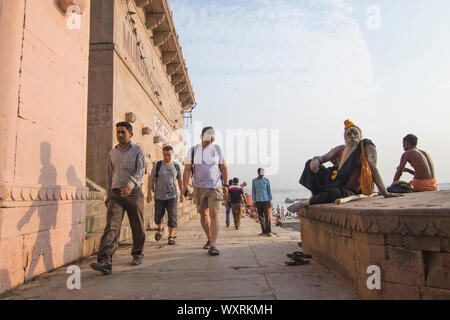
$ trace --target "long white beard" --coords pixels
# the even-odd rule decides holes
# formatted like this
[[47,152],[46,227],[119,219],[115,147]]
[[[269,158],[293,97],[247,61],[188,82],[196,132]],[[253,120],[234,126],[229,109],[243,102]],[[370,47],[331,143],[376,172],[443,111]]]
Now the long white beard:
[[357,147],[360,141],[354,140],[351,140],[347,141],[345,148],[342,155],[341,159],[338,169],[339,171],[343,165],[350,156],[354,151]]

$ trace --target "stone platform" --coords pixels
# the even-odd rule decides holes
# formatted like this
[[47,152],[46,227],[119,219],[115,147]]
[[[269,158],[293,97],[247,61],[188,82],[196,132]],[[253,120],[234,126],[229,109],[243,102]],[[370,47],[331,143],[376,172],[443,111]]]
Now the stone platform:
[[279,227],[273,227],[273,231],[278,234],[270,238],[257,237],[261,230],[260,226],[247,217],[243,219],[239,230],[224,227],[225,215],[224,209],[220,214],[222,225],[217,246],[221,253],[218,257],[210,257],[202,247],[206,241],[197,215],[178,230],[177,243],[174,247],[167,245],[167,237],[157,243],[154,239],[154,232],[147,232],[147,240],[143,264],[136,267],[129,266],[131,259],[130,253],[131,247],[129,242],[119,248],[114,257],[113,273],[105,277],[89,268],[89,264],[95,260],[94,255],[77,263],[81,270],[81,290],[69,290],[66,286],[67,277],[66,266],[42,275],[20,287],[0,295],[0,299],[125,299],[192,299],[207,300],[226,299],[247,300],[251,299],[262,300],[284,299],[288,300],[311,299],[359,299],[357,294],[338,280],[324,267],[312,260],[309,265],[297,266],[286,266],[284,262],[289,260],[285,254],[301,250],[298,246],[299,234]]
[[[450,191],[439,191],[407,194],[402,197],[385,199],[381,197],[360,200],[341,205],[333,204],[310,206],[299,211],[304,252],[311,254],[316,261],[328,267],[330,271],[358,292],[365,299],[450,299]],[[381,271],[381,289],[368,290],[367,280],[372,273],[367,274],[367,268],[372,265],[379,266]]]

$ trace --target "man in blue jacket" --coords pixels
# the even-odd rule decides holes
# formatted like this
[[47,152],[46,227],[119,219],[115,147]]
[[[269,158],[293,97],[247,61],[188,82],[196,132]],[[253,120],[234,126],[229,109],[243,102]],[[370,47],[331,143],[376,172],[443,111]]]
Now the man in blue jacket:
[[271,237],[271,224],[269,214],[269,210],[272,206],[272,197],[270,185],[270,181],[264,177],[264,169],[260,168],[258,170],[258,177],[252,180],[252,198],[254,202],[258,212],[259,218],[261,224],[262,232],[259,236],[264,236]]

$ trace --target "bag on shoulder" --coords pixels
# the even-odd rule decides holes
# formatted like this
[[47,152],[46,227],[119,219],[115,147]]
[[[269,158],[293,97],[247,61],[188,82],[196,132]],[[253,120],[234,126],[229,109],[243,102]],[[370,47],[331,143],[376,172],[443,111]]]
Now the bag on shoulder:
[[[157,178],[163,162],[163,160],[161,160],[156,163],[155,181],[155,184],[157,179]],[[179,164],[175,162],[173,162],[174,165],[177,171],[177,173],[181,175],[181,170]]]

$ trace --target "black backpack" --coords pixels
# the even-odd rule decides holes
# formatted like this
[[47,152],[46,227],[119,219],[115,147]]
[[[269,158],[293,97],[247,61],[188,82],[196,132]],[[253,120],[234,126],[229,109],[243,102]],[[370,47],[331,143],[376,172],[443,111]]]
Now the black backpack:
[[[155,181],[155,185],[163,162],[163,160],[161,160],[156,163]],[[181,176],[181,170],[179,164],[175,162],[173,162],[174,165],[176,169],[178,174]]]
[[[194,173],[194,162],[195,150],[196,146],[193,146],[191,149],[191,160],[192,164],[191,173],[191,177],[193,177]],[[217,145],[214,145],[217,153],[219,154],[219,159],[220,157],[221,153],[222,154],[220,149],[219,149]],[[221,165],[219,162],[218,167],[219,165],[219,169],[221,180],[222,178]]]

